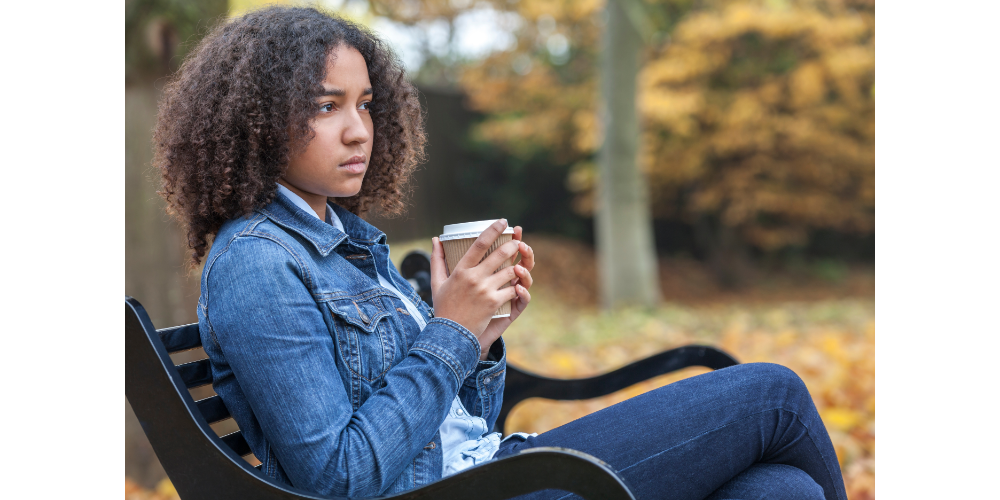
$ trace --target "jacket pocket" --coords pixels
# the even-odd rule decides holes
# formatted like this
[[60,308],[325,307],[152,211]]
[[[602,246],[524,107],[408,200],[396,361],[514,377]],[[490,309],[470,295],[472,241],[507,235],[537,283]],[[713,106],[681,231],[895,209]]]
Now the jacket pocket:
[[336,299],[327,303],[333,317],[334,336],[346,366],[353,374],[366,381],[372,382],[382,377],[391,366],[394,357],[395,347],[391,321],[387,319],[390,313],[382,302],[382,296],[371,296]]

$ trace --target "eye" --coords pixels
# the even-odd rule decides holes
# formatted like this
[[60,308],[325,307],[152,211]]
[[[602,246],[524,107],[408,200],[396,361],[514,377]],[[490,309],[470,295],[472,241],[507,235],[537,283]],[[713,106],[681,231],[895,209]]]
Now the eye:
[[320,106],[320,110],[324,112],[332,112],[334,109],[334,104],[332,103],[325,103]]
[[368,110],[370,111],[372,108],[372,102],[370,101],[365,101],[359,105],[359,109]]

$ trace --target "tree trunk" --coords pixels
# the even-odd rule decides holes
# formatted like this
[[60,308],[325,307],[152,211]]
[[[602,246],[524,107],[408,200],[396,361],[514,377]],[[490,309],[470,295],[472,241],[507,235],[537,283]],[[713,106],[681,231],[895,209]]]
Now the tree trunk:
[[607,21],[602,50],[601,81],[605,123],[605,137],[600,156],[600,177],[596,229],[602,306],[606,308],[627,305],[655,306],[660,300],[658,273],[647,188],[637,163],[639,130],[636,102],[637,77],[642,40],[617,1],[608,0],[606,7]]

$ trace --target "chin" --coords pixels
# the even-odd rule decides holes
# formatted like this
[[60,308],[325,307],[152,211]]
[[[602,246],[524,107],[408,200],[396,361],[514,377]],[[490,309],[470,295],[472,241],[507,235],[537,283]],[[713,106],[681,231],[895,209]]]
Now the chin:
[[361,189],[361,184],[355,189],[351,189],[342,191],[341,194],[332,197],[339,198],[349,198],[355,196],[360,193]]

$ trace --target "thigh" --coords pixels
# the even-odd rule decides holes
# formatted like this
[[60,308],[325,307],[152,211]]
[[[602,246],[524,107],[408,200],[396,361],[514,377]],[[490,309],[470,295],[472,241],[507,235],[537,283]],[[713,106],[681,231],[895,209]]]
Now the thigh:
[[[777,365],[757,363],[736,366],[686,379],[643,394],[524,441],[506,441],[498,456],[537,446],[556,446],[579,450],[601,459],[617,470],[638,498],[668,498],[703,499],[755,463],[766,461],[789,464],[804,470],[819,483],[832,486],[839,481],[839,490],[844,491],[835,454],[804,385],[792,371]],[[809,427],[822,437],[815,440],[809,434]],[[844,498],[842,493],[829,498]]]

